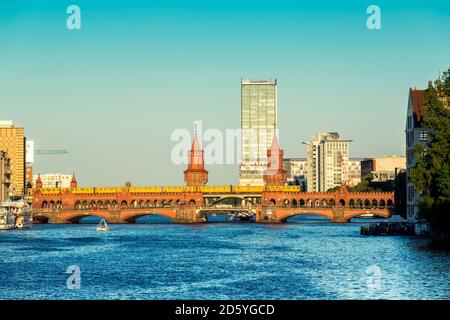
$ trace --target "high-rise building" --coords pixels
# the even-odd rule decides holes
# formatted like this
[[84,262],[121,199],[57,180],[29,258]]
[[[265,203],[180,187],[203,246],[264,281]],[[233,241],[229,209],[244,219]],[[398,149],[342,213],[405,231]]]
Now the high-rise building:
[[[426,90],[410,89],[409,92],[409,97],[407,111],[406,128],[405,132],[406,136],[406,170],[408,177],[411,169],[415,164],[416,162],[414,154],[414,146],[417,144],[422,144],[426,149],[429,139],[429,129],[423,126],[423,122],[426,116],[425,96]],[[420,193],[416,191],[414,183],[407,178],[407,202],[406,200],[407,217],[410,222],[414,222],[419,220],[419,209],[418,204],[421,199]]]
[[241,159],[239,179],[239,185],[264,185],[263,173],[267,166],[267,151],[271,146],[272,139],[277,127],[277,80],[241,80],[241,128],[242,132],[241,151]]
[[25,180],[25,146],[24,127],[15,127],[12,121],[0,121],[0,149],[6,152],[10,160],[11,182],[11,188],[12,194],[20,196],[24,194]]
[[5,151],[1,150],[0,151],[0,201],[3,201],[7,199],[11,180],[10,173],[10,159]]
[[308,173],[307,180],[307,192],[325,192],[330,189],[341,185],[347,182],[348,178],[349,143],[352,140],[341,139],[338,133],[334,132],[323,132],[317,134],[314,139],[306,144],[307,154]]

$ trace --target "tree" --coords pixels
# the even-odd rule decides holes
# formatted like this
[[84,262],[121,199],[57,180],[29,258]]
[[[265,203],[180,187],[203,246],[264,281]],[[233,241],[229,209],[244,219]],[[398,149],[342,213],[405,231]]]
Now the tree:
[[411,169],[410,178],[414,183],[417,191],[422,193],[422,200],[419,204],[420,211],[420,215],[429,222],[433,233],[436,238],[450,240],[450,103],[450,67],[443,75],[441,79],[436,80],[434,86],[430,85],[425,93],[426,116],[422,126],[430,129],[429,134],[430,138],[429,142],[425,148],[419,145],[415,146],[414,151],[416,159],[416,165]]

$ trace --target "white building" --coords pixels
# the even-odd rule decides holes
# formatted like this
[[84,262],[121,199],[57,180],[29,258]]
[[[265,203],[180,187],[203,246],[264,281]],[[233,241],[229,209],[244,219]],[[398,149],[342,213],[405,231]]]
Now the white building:
[[[45,188],[70,188],[70,183],[72,179],[72,175],[67,175],[56,173],[54,174],[41,174],[40,176],[42,183],[42,187]],[[35,188],[38,175],[33,175],[33,188]]]
[[306,144],[307,154],[307,192],[324,192],[330,189],[343,184],[348,180],[349,143],[351,140],[341,139],[338,133],[334,132],[323,132],[317,134],[314,139]]
[[267,167],[267,151],[270,147],[277,125],[277,80],[241,80],[241,140],[241,160],[239,178],[239,185],[264,185],[263,176],[263,172]]
[[283,164],[284,168],[287,172],[287,181],[288,185],[298,185],[302,186],[302,191],[306,191],[307,175],[307,162],[306,158],[287,158],[283,160]]
[[348,162],[347,171],[347,180],[346,184],[349,186],[355,186],[359,183],[361,182],[361,162],[365,159],[363,158],[350,158]]
[[[422,127],[423,121],[426,115],[425,98],[425,90],[411,89],[410,88],[409,93],[405,135],[406,133],[406,170],[408,177],[411,169],[415,164],[414,147],[417,144],[422,144],[425,148],[429,140],[429,129]],[[415,185],[407,178],[407,197],[406,201],[407,209],[407,217],[410,222],[414,222],[419,220],[419,209],[418,204],[421,199],[420,193],[416,192]]]

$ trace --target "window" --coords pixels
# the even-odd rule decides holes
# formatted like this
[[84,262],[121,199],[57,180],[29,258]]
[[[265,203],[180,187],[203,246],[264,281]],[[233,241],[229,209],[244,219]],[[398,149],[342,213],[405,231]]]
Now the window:
[[427,141],[428,139],[428,132],[425,130],[421,130],[419,133],[419,141]]

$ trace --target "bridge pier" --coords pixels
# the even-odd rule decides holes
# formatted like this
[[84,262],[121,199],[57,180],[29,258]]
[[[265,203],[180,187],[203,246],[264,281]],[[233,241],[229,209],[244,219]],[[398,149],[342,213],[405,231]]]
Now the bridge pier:
[[202,216],[200,212],[200,208],[194,207],[180,207],[182,208],[176,210],[175,213],[175,217],[174,222],[177,223],[202,223],[207,222],[206,218]]
[[345,214],[344,210],[335,209],[337,210],[333,210],[332,215],[332,219],[330,220],[334,223],[349,223],[351,219],[345,218]]

